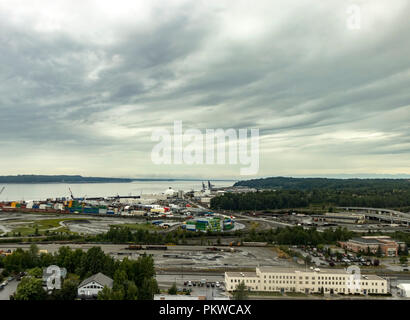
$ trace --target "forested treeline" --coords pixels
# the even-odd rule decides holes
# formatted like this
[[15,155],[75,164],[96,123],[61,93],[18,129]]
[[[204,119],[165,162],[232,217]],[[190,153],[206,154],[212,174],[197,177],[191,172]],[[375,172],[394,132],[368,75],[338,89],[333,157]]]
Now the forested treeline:
[[285,228],[279,228],[266,231],[260,231],[252,230],[244,236],[244,241],[250,241],[265,242],[283,245],[313,245],[315,246],[321,244],[335,244],[339,241],[346,241],[353,237],[355,233],[350,231],[345,228],[329,229],[324,230],[324,232],[319,232],[313,228],[305,230],[303,227],[287,227]]
[[314,229],[309,229],[305,230],[303,227],[281,228],[259,231],[253,229],[248,232],[237,231],[232,233],[208,233],[178,232],[163,234],[158,234],[141,231],[133,232],[127,227],[116,226],[111,228],[107,233],[99,237],[100,240],[110,241],[112,243],[122,243],[127,242],[141,244],[161,244],[172,243],[176,244],[181,243],[183,239],[193,237],[208,237],[211,235],[219,237],[227,236],[232,237],[236,237],[238,241],[242,240],[252,242],[256,241],[280,244],[289,244],[293,245],[306,244],[333,244],[339,241],[344,241],[349,239],[355,235],[353,232],[349,231],[345,228],[327,229],[323,232],[319,232]]
[[369,189],[381,191],[404,190],[410,190],[410,179],[340,179],[318,178],[301,178],[279,177],[272,177],[268,178],[256,179],[236,182],[234,186],[245,186],[259,189],[294,190],[310,190],[319,189],[336,190],[365,191]]
[[127,227],[121,226],[111,226],[107,233],[97,235],[93,237],[93,241],[101,242],[120,243],[152,244],[165,244],[169,243],[176,244],[186,244],[186,240],[190,238],[203,238],[211,236],[229,236],[238,235],[237,231],[233,233],[211,232],[204,233],[200,232],[193,232],[182,230],[177,230],[165,233],[154,232],[150,232],[147,230],[138,230],[134,231]]
[[372,189],[354,190],[346,189],[342,190],[324,189],[317,189],[313,190],[288,190],[266,191],[260,191],[252,193],[228,193],[211,199],[211,209],[239,210],[257,210],[280,209],[305,208],[313,205],[328,206],[350,206],[365,207],[388,208],[398,208],[410,206],[410,189],[403,189],[381,190]]

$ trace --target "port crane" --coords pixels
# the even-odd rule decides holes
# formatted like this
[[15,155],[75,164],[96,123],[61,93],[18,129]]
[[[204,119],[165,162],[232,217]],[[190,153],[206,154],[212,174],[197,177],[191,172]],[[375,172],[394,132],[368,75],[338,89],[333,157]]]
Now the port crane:
[[72,200],[74,200],[74,197],[70,187],[69,188],[69,189]]
[[208,179],[208,187],[210,191],[214,191],[213,190],[214,185],[212,184],[211,183]]

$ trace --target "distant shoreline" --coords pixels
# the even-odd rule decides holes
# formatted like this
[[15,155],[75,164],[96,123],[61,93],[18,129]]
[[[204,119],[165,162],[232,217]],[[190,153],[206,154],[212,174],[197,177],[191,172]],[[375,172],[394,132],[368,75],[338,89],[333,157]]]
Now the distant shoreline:
[[[117,180],[114,179],[110,181],[96,181],[92,180],[88,181],[0,181],[0,186],[3,184],[10,184],[8,185],[15,184],[105,184],[122,183],[127,184],[125,183],[140,182],[185,182],[183,181],[190,182],[204,182],[209,180],[205,179],[130,179],[129,181]],[[209,181],[215,182],[236,182],[239,180],[219,179],[213,179]]]

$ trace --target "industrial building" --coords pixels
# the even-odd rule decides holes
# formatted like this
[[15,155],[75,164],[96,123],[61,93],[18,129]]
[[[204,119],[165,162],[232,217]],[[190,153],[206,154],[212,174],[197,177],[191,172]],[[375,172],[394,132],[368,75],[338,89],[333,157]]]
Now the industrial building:
[[221,231],[221,219],[218,217],[212,217],[208,218],[203,218],[190,220],[186,222],[186,230],[191,231],[204,231],[202,232],[211,231],[217,231],[215,232]]
[[287,268],[265,267],[258,267],[255,272],[225,272],[225,283],[226,291],[233,292],[242,281],[249,291],[262,292],[278,292],[282,293],[289,292],[299,292],[307,294],[312,293],[337,294],[360,294],[364,295],[371,294],[388,294],[388,284],[387,280],[375,275],[355,275],[350,273],[344,269],[314,269],[300,270]]
[[225,217],[224,218],[218,217],[206,217],[202,218],[189,220],[184,224],[184,228],[188,231],[200,231],[204,232],[208,231],[217,232],[229,230],[233,229],[235,225],[235,222],[233,218]]
[[406,243],[398,241],[392,239],[388,236],[364,236],[362,237],[354,238],[346,242],[339,242],[340,246],[344,249],[358,253],[361,252],[365,253],[370,252],[375,254],[379,251],[386,256],[398,256],[399,250],[406,251]]

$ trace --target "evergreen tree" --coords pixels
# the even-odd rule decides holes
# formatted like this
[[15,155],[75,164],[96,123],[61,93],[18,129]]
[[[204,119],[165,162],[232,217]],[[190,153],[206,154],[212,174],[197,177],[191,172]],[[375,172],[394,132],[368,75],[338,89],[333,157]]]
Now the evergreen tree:
[[244,282],[242,281],[236,288],[233,292],[233,299],[236,300],[244,300],[248,299],[248,292]]
[[176,295],[177,293],[177,287],[175,281],[172,286],[168,289],[168,294],[172,295]]

